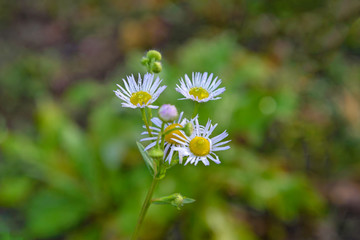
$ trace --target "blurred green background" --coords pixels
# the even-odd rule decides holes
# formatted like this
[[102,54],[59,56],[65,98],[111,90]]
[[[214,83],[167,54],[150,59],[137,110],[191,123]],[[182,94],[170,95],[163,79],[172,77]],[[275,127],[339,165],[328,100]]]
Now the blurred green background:
[[219,154],[223,164],[176,166],[170,170],[155,192],[155,197],[179,192],[198,201],[179,210],[171,206],[151,205],[141,233],[141,239],[203,240],[249,240],[360,239],[360,17],[360,2],[356,0],[241,0],[178,1],[158,0],[106,0],[18,1],[0,0],[0,239],[105,240],[128,239],[132,233],[151,178],[135,144],[140,138],[142,124],[139,110],[124,109],[112,91],[125,75],[145,72],[139,61],[148,49],[156,48],[163,53],[163,71],[160,75],[168,87],[156,104],[171,103],[190,115],[193,106],[190,101],[177,101],[181,96],[174,89],[179,78],[196,71],[213,73],[221,78],[227,90],[219,101],[210,102],[201,106],[200,113],[203,124],[209,117],[218,123],[217,134],[227,128],[232,148]]

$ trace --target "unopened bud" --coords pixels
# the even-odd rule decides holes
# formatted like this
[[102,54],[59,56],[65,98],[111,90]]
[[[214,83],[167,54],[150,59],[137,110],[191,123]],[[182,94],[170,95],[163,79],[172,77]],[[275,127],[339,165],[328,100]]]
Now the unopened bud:
[[151,149],[148,153],[151,158],[162,158],[164,154],[164,152],[159,148],[155,147]]
[[184,198],[181,194],[177,193],[175,194],[173,195],[175,195],[175,199],[174,199],[172,204],[178,208],[180,210],[181,208],[184,204]]
[[152,72],[156,73],[160,73],[162,70],[162,64],[159,62],[154,62],[153,64],[152,62],[151,68]]
[[143,57],[141,60],[141,64],[145,66],[147,66],[147,65],[149,61],[150,60],[146,57]]
[[190,122],[189,122],[185,124],[184,129],[185,134],[190,137],[192,134],[194,130],[193,124]]
[[165,104],[161,106],[159,110],[159,116],[162,121],[166,122],[170,122],[176,120],[178,116],[178,112],[175,106],[173,105],[167,104]]
[[147,52],[147,56],[150,60],[152,58],[156,60],[154,61],[160,61],[162,57],[160,53],[161,52],[159,52],[155,50],[150,50]]

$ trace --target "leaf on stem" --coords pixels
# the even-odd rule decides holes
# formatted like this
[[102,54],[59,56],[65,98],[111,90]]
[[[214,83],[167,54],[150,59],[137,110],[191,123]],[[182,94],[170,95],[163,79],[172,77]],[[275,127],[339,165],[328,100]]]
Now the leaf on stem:
[[155,165],[154,161],[148,154],[144,149],[143,145],[138,142],[137,141],[137,145],[140,152],[142,156],[147,167],[148,168],[151,175],[154,176],[155,169]]
[[179,193],[174,193],[174,194],[167,196],[162,197],[154,199],[151,201],[155,204],[168,204],[176,207],[179,211],[184,204],[188,204],[196,201],[195,200],[195,199],[188,198],[184,196],[183,196]]

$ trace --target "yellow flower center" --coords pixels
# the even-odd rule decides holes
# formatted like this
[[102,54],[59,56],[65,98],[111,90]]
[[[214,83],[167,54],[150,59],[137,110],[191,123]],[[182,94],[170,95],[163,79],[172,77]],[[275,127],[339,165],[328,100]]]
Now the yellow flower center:
[[140,104],[140,105],[147,104],[152,97],[149,93],[143,91],[139,91],[134,93],[133,93],[130,99],[130,102],[135,105]]
[[[175,130],[173,131],[172,131],[168,134],[165,135],[165,141],[171,144],[177,144],[179,143],[175,141],[172,139],[176,139],[182,141],[184,141],[175,135],[176,134],[184,138],[186,137],[179,131],[181,130]],[[168,132],[166,131],[176,128],[180,128],[184,127],[179,124],[175,123],[174,123],[165,128],[164,132]]]
[[194,155],[199,156],[205,156],[209,154],[210,150],[210,141],[203,137],[195,136],[190,142],[189,146],[190,150]]
[[209,97],[209,95],[208,91],[201,87],[194,87],[190,89],[189,94],[190,94],[196,98],[197,96],[199,100],[205,99],[205,98]]

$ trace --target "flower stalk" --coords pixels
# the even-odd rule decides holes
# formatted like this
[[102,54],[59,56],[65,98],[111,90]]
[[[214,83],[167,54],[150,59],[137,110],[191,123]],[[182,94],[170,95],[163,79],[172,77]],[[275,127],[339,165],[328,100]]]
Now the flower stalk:
[[149,120],[148,123],[151,128],[152,125],[152,121],[151,123],[152,115],[152,109],[151,108],[147,108],[147,111],[148,115],[147,115]]
[[162,137],[161,142],[161,149],[163,149],[163,143],[162,143],[164,136],[163,138],[163,133],[165,125],[165,122],[164,121],[162,122],[161,131],[157,138],[157,142],[156,144],[159,148],[160,138],[161,137]]
[[142,119],[145,125],[150,137],[152,137],[151,129],[150,128],[147,120],[146,113],[144,108],[140,108],[142,116]]
[[138,220],[135,230],[131,239],[134,240],[135,240],[138,238],[139,232],[141,228],[142,224],[148,210],[149,206],[150,206],[152,197],[155,189],[159,181],[159,178],[158,180],[154,174],[154,176],[151,185],[147,193],[146,197],[142,206],[140,214]]
[[196,101],[194,101],[194,110],[192,116],[192,118],[196,118],[195,117],[198,113],[200,105],[200,103]]

